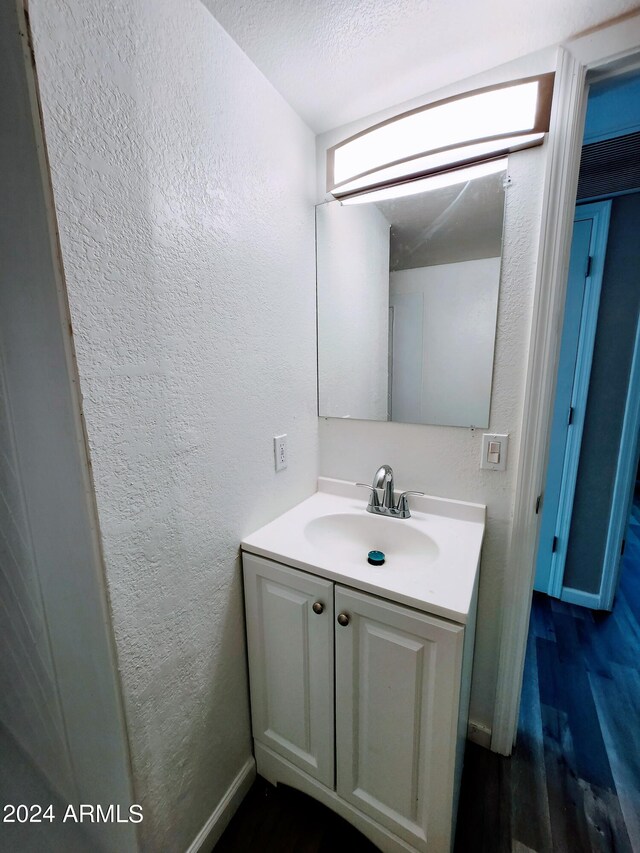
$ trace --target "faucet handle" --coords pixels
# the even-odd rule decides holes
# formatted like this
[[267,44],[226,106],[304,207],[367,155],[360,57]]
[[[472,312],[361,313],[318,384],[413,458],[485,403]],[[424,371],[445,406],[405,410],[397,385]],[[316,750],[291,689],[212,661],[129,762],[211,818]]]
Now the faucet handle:
[[371,485],[362,483],[356,483],[355,486],[366,488],[370,490],[371,494],[369,500],[369,508],[376,507],[380,506],[379,498],[377,488]]
[[409,490],[402,493],[401,494],[398,500],[396,508],[402,518],[410,518],[410,513],[407,497],[410,495],[425,496],[425,493],[419,491]]

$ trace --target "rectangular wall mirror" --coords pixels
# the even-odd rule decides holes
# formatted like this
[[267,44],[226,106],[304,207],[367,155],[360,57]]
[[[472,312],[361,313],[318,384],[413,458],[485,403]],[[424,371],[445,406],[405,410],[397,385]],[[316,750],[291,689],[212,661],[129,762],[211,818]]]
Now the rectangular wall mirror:
[[332,201],[316,207],[319,404],[319,416],[483,428],[488,427],[499,288],[504,210],[504,170],[476,179],[435,190],[375,202],[351,204]]

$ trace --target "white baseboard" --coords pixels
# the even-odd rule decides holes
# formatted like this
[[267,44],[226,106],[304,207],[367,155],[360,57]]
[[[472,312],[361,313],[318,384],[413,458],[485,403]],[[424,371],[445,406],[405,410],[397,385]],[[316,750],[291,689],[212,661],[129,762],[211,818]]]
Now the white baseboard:
[[571,604],[579,605],[591,609],[600,609],[600,598],[599,594],[589,593],[581,590],[568,587],[562,587],[561,600]]
[[250,788],[256,776],[256,764],[253,755],[245,764],[237,775],[219,804],[204,825],[188,849],[186,853],[198,853],[203,852],[209,853],[217,842]]
[[473,720],[469,720],[467,738],[471,741],[487,749],[490,749],[492,734],[491,728]]

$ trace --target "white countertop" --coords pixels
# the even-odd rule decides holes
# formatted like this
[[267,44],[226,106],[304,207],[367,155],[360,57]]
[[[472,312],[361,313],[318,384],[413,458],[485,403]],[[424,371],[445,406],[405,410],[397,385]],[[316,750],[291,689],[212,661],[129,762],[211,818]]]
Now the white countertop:
[[[486,508],[482,505],[425,496],[410,496],[411,519],[381,517],[366,512],[368,492],[344,481],[320,477],[316,493],[270,523],[243,539],[242,546],[244,550],[457,622],[465,625],[472,604],[484,531]],[[365,545],[337,538],[325,547],[308,534],[318,519],[345,514],[343,527],[348,531],[351,518],[364,532]],[[383,566],[372,566],[367,561],[367,550],[385,550],[388,558]],[[406,539],[412,549],[410,559],[393,553],[393,542]],[[423,540],[426,545],[423,560],[419,548]]]

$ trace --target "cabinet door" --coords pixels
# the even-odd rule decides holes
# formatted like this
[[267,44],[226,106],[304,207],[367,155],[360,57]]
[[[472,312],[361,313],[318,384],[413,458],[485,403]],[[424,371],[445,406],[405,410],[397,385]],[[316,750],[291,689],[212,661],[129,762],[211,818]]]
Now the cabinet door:
[[250,554],[245,553],[243,557],[253,736],[330,788],[334,789],[334,754],[333,583]]
[[450,850],[455,757],[464,627],[336,585],[336,726],[337,794],[419,849],[437,853]]

